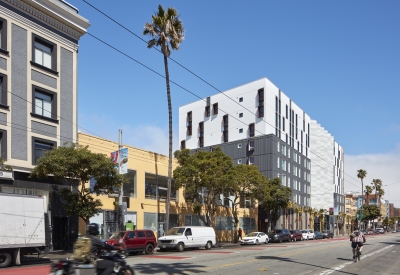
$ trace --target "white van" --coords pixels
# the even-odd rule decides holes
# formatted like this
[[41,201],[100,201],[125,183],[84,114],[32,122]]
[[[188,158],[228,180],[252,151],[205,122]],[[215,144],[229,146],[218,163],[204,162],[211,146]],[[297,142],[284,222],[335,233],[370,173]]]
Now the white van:
[[162,252],[168,249],[175,249],[181,252],[186,248],[196,248],[205,247],[205,249],[211,249],[216,243],[216,235],[214,230],[212,227],[200,226],[183,226],[179,227],[175,227],[171,229],[162,237],[158,238],[158,246]]

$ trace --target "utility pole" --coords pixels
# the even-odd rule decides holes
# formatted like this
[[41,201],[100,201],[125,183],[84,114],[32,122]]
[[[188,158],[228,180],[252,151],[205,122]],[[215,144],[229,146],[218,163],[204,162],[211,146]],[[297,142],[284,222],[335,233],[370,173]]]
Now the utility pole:
[[[123,208],[122,210],[123,202],[123,183],[121,183],[121,186],[119,192],[118,211],[118,227],[120,231],[123,230],[124,230],[123,225],[124,220],[123,213]],[[117,159],[118,165],[118,174],[121,174],[121,163],[122,159],[121,159],[122,139],[122,131],[123,130],[119,129],[119,137],[118,156],[118,161]]]

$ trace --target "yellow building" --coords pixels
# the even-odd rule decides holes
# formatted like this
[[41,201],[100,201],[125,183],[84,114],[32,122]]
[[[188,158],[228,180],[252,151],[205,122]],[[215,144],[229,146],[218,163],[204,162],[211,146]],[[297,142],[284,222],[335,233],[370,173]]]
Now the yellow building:
[[[128,175],[129,183],[124,184],[123,191],[128,207],[125,221],[131,220],[137,229],[152,229],[157,234],[163,234],[166,208],[165,203],[166,198],[168,167],[168,157],[160,154],[140,149],[127,145],[123,145],[123,148],[128,148]],[[195,225],[202,225],[198,216],[193,214],[191,205],[185,202],[182,189],[176,191],[172,188],[171,193],[170,216],[170,226]],[[118,143],[94,136],[82,133],[78,133],[78,143],[82,146],[89,146],[89,150],[96,153],[102,153],[108,155],[113,152],[118,150]],[[116,228],[113,219],[115,215],[114,211],[116,208],[113,204],[118,198],[101,195],[99,198],[103,205],[104,212],[90,221],[101,224],[105,223],[106,236],[114,232]],[[226,214],[225,207],[218,207],[217,213],[212,222],[217,234],[217,241],[232,241],[235,229],[231,227],[230,219]],[[257,207],[240,209],[240,227],[244,228],[244,233],[257,230]],[[173,158],[173,170],[178,166],[177,161]],[[85,231],[84,223],[80,228],[81,234]],[[248,207],[255,204],[250,204],[246,200],[245,203]]]

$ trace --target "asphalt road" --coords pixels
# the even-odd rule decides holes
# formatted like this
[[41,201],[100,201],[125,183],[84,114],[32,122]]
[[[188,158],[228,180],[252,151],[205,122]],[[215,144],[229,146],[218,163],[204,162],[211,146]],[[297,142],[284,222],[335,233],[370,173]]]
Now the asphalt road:
[[[160,274],[176,275],[191,274],[227,274],[231,275],[264,274],[293,274],[300,275],[307,274],[316,275],[339,274],[347,275],[358,274],[370,275],[377,274],[383,275],[400,274],[400,233],[382,235],[368,236],[360,262],[354,263],[352,259],[352,254],[348,238],[284,243],[272,243],[255,246],[243,246],[194,250],[188,250],[181,253],[173,251],[167,252],[158,252],[152,255],[140,255],[127,257],[127,262],[134,268],[135,274],[155,275]],[[49,267],[40,264],[7,269],[0,269],[0,275],[28,274],[43,275],[48,274]]]

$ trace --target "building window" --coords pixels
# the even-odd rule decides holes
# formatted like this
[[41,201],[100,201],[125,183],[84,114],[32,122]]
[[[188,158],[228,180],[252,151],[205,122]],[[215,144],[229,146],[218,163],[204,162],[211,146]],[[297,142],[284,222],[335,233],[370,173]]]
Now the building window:
[[240,198],[240,208],[252,208],[253,204],[252,206],[252,201],[250,197],[243,195],[241,195]]
[[249,156],[248,159],[248,165],[254,165],[254,156]]
[[33,85],[33,96],[31,96],[35,99],[32,101],[33,105],[32,110],[33,110],[33,114],[42,118],[53,120],[57,120],[57,94],[53,92],[37,87]]
[[218,103],[214,103],[213,106],[213,114],[216,115],[218,114]]
[[240,225],[244,232],[251,232],[256,230],[257,223],[255,218],[250,218],[242,217],[244,218],[239,218]]
[[223,118],[223,140],[224,142],[228,142],[228,115],[224,115]]
[[249,140],[248,151],[254,151],[254,150],[255,146],[254,148],[255,143],[254,140]]
[[1,18],[0,19],[0,51],[1,53],[8,54],[7,47],[7,22],[5,19]]
[[264,105],[260,106],[258,106],[258,116],[259,118],[264,117]]
[[135,193],[136,187],[136,172],[137,171],[128,169],[128,173],[126,175],[125,173],[126,180],[123,185],[123,196],[126,197],[136,197],[136,191]]
[[240,130],[239,128],[239,133],[243,133],[243,128],[241,128]]
[[237,162],[237,164],[242,164],[242,159],[238,159]]
[[[167,185],[168,177],[164,176],[147,173],[145,173],[145,198],[148,199],[156,199],[161,198],[159,199],[165,200],[167,196]],[[177,194],[175,189],[171,187],[171,192],[170,196],[171,200],[176,201],[177,199]],[[174,181],[175,180],[171,179],[171,186],[174,186]]]
[[187,130],[186,132],[187,136],[191,136],[192,134],[192,112],[188,112],[187,115],[187,123],[186,128],[187,126]]
[[5,130],[0,129],[0,153],[1,157],[4,161],[7,160],[7,131]]
[[242,118],[243,117],[243,113],[239,113],[239,118]]
[[210,106],[206,106],[205,109],[205,117],[209,117],[210,115]]
[[7,85],[7,76],[3,74],[0,73],[0,107],[2,107],[8,109],[7,94],[8,94]]
[[57,143],[55,141],[51,141],[38,138],[32,137],[32,164],[35,165],[37,164],[38,159],[44,156],[45,156],[46,152],[50,151],[52,148],[56,147]]
[[216,216],[215,219],[215,230],[235,230],[234,225],[234,224],[232,221],[232,217]]
[[240,97],[239,100],[239,102],[243,102],[243,97]]
[[249,136],[252,137],[255,135],[255,127],[254,123],[253,123],[249,125]]
[[284,171],[286,171],[286,160],[285,159],[281,159],[281,169]]
[[258,117],[264,117],[264,90],[263,88],[258,90]]
[[198,215],[185,215],[184,218],[184,225],[187,226],[203,226],[205,225]]
[[204,147],[204,122],[200,122],[199,125],[199,145],[200,149],[202,147]]
[[187,141],[183,140],[181,142],[181,150],[185,149],[186,147],[186,142]]
[[53,43],[34,34],[33,33],[32,42],[32,54],[33,54],[32,58],[33,62],[32,65],[37,66],[48,71],[58,74],[57,69],[57,46]]
[[286,105],[286,119],[288,119],[288,105]]
[[285,131],[285,119],[286,118],[282,117],[282,130]]

